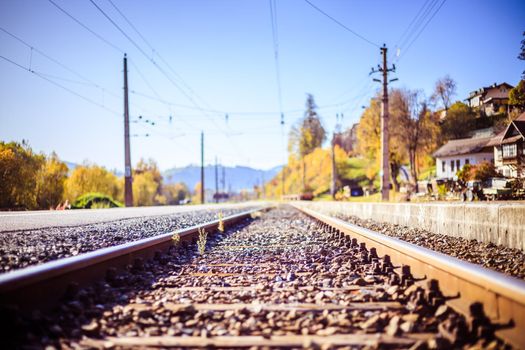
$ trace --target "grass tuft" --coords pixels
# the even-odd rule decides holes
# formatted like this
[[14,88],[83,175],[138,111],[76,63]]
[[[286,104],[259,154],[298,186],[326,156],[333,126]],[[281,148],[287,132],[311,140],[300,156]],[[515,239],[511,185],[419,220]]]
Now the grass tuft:
[[224,224],[223,218],[223,214],[224,213],[220,212],[218,214],[218,221],[219,219],[218,227],[218,231],[223,232],[224,232],[225,229]]
[[200,255],[203,256],[205,252],[207,240],[207,233],[205,229],[201,228],[198,229],[199,237],[199,238],[197,242],[198,250]]

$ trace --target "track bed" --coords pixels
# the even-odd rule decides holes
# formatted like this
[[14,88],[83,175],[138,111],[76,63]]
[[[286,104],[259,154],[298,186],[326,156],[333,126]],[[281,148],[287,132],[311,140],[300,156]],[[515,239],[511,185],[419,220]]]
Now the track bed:
[[416,286],[407,268],[395,269],[387,259],[377,257],[374,250],[341,238],[298,211],[287,207],[273,210],[252,221],[230,229],[223,233],[208,234],[205,254],[200,255],[195,244],[183,245],[153,260],[134,265],[125,273],[109,277],[105,281],[72,295],[57,309],[45,316],[38,313],[26,319],[13,313],[10,323],[13,345],[44,344],[69,348],[82,347],[113,348],[220,347],[356,348],[437,349],[483,347],[504,348],[477,309],[470,318],[463,317],[444,304],[445,298],[440,292],[437,282],[429,281],[426,288]]

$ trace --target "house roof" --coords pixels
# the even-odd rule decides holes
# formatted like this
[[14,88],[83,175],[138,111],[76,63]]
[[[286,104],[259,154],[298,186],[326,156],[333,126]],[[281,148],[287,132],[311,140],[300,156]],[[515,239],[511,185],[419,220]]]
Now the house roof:
[[475,153],[479,153],[483,151],[487,148],[489,141],[491,141],[492,137],[481,137],[479,138],[472,138],[451,140],[441,147],[434,153],[434,157],[442,157],[459,155]]
[[[509,90],[513,88],[513,86],[505,82],[499,84],[495,83],[487,87],[483,87],[470,93],[468,98],[464,100],[468,100],[480,95],[486,98],[492,97],[497,98],[504,98],[502,99],[508,98]],[[507,88],[507,92],[501,92],[500,89],[503,85]]]
[[[520,139],[525,139],[525,112],[524,112],[508,125],[506,129],[501,132],[491,139],[487,145],[488,146],[495,146],[503,144],[512,143],[517,141]],[[522,135],[509,135],[509,128],[513,127]]]

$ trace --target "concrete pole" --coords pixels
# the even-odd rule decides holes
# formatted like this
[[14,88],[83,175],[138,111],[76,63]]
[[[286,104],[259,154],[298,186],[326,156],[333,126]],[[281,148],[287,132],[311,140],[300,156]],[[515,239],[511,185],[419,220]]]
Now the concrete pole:
[[335,151],[335,140],[336,134],[334,131],[331,146],[331,180],[330,193],[333,199],[335,200],[336,190],[336,186],[337,176],[336,172]]
[[125,160],[125,206],[129,207],[133,206],[132,177],[131,159],[130,152],[130,139],[129,116],[128,86],[127,69],[127,58],[125,53],[123,58],[124,66],[124,126]]
[[205,204],[205,186],[204,167],[204,134],[202,130],[201,133],[201,190],[200,192],[201,204]]
[[218,168],[218,161],[216,156],[215,158],[215,202],[218,203],[219,201],[219,185]]
[[382,71],[383,75],[383,91],[382,102],[381,125],[381,197],[383,201],[389,201],[390,179],[389,150],[389,130],[388,122],[389,118],[388,95],[388,78],[387,55],[387,50],[386,46],[381,47],[381,52],[383,56],[383,67]]

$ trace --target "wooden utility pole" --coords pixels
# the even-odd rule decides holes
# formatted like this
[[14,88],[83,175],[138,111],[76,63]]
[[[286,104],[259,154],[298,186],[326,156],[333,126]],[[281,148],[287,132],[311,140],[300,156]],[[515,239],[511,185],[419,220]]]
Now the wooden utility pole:
[[215,202],[218,203],[219,201],[219,186],[218,169],[218,161],[216,156],[215,159],[215,197]]
[[383,201],[389,201],[390,179],[389,145],[389,124],[388,126],[389,117],[388,83],[397,80],[397,79],[388,80],[388,72],[395,72],[395,64],[389,69],[387,66],[387,48],[385,44],[380,48],[382,56],[382,66],[379,66],[376,71],[373,67],[370,74],[381,71],[383,80],[375,79],[373,81],[382,82],[383,86],[381,121],[381,170],[380,174],[381,178],[381,197]]
[[286,165],[287,164],[283,165],[281,177],[282,189],[282,196],[286,195],[285,194],[285,173]]
[[202,130],[201,133],[201,187],[200,192],[201,204],[205,204],[205,187],[204,168],[204,134]]
[[128,86],[127,71],[127,58],[125,53],[123,58],[124,68],[124,126],[125,168],[125,206],[129,207],[133,206],[132,177],[131,161],[130,150],[130,139],[129,116]]
[[337,176],[336,172],[335,151],[335,142],[336,134],[334,131],[331,144],[331,181],[330,192],[333,200],[334,199],[335,201],[336,187]]
[[222,173],[221,185],[222,191],[220,192],[225,193],[225,168],[223,164],[221,167]]

